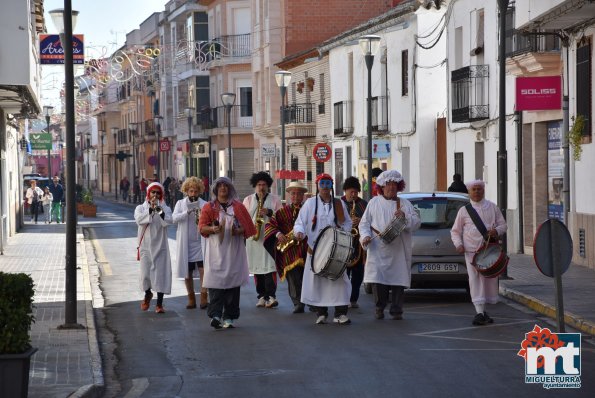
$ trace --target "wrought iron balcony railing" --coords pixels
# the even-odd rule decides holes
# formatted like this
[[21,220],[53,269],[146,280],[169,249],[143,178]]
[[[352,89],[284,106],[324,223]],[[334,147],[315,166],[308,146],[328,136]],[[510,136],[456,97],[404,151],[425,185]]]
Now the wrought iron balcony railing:
[[505,44],[506,48],[506,57],[513,57],[522,54],[536,52],[536,53],[553,52],[559,52],[561,48],[560,39],[556,36],[549,34],[545,34],[541,35],[537,34],[524,34],[520,30],[511,29],[506,32],[506,40]]
[[312,123],[314,122],[313,113],[313,103],[305,103],[303,104],[293,104],[285,107],[284,112],[284,119],[286,124],[295,124]]
[[353,128],[352,109],[352,101],[343,101],[334,103],[334,134],[340,136],[346,136],[352,134],[354,130]]
[[[225,106],[220,106],[215,108],[207,108],[202,110],[199,114],[199,123],[203,129],[207,129],[224,128],[228,127],[226,108]],[[253,124],[252,117],[252,105],[235,105],[231,107],[230,122],[230,127],[251,128]]]
[[455,123],[463,123],[481,120],[489,118],[489,70],[488,65],[474,65],[461,68],[451,72],[452,120]]

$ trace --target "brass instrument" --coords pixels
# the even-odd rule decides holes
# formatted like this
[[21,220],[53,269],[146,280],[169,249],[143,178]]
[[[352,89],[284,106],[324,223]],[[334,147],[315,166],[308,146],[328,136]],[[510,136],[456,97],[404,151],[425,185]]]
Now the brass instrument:
[[151,201],[151,206],[154,212],[160,216],[163,214],[163,209],[159,204],[158,205],[159,201],[158,199],[154,199],[152,200]]
[[[292,229],[287,235],[285,235],[286,239],[285,243],[281,243],[277,244],[276,248],[279,252],[284,253],[291,247],[298,244],[299,242],[297,238],[295,237],[294,232]],[[300,207],[298,206],[294,206],[293,213],[292,217],[294,222],[295,222],[298,213],[300,209]]]
[[260,237],[261,229],[261,228],[264,223],[264,219],[260,216],[260,212],[263,206],[264,199],[264,195],[261,196],[263,197],[259,196],[258,204],[254,218],[254,223],[256,230],[256,234],[251,238],[255,241],[258,241]]
[[[354,266],[360,261],[362,254],[362,248],[359,242],[359,236],[360,238],[358,227],[357,225],[353,225],[351,230],[351,234],[353,238],[353,243],[354,251],[353,256],[351,260],[348,264],[348,268]],[[355,198],[352,202],[352,207],[350,211],[350,218],[352,219],[356,216],[355,212],[356,206],[356,202]]]

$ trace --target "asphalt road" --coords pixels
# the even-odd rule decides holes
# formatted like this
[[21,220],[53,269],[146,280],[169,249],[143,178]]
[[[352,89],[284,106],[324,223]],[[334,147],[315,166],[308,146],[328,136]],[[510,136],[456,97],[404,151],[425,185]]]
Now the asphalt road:
[[[525,360],[517,355],[521,342],[534,325],[556,329],[549,321],[521,307],[503,302],[489,309],[495,323],[485,327],[472,327],[471,322],[474,312],[463,291],[408,291],[403,321],[375,320],[372,297],[362,292],[359,309],[350,309],[351,325],[341,326],[336,324],[316,325],[314,313],[293,314],[285,282],[278,285],[279,308],[273,309],[255,308],[256,296],[253,282],[242,288],[241,316],[235,329],[213,331],[204,310],[187,310],[183,281],[175,279],[172,294],[165,299],[166,314],[140,311],[141,292],[138,287],[138,263],[136,259],[136,231],[132,208],[101,202],[98,222],[85,225],[85,235],[92,240],[94,250],[89,261],[97,261],[102,272],[101,285],[106,307],[96,310],[107,386],[106,396],[133,397],[376,397],[381,396],[420,397],[582,396],[595,397],[595,348],[583,335],[581,388],[577,390],[545,389],[540,384],[525,384]],[[171,254],[175,255],[175,226],[169,231]]]

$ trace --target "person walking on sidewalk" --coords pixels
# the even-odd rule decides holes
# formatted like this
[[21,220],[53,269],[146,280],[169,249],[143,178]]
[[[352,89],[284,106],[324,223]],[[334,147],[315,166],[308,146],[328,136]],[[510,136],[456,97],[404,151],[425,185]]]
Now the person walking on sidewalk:
[[201,235],[206,238],[205,247],[204,276],[203,287],[207,287],[209,296],[208,315],[211,319],[210,325],[217,330],[222,328],[232,328],[234,320],[240,317],[240,287],[248,283],[249,279],[248,265],[245,244],[245,240],[257,232],[248,212],[238,199],[235,188],[229,178],[221,177],[214,181],[212,194],[214,199],[203,207],[199,221]]
[[265,235],[264,226],[268,222],[275,212],[281,208],[281,202],[278,197],[268,193],[273,181],[268,172],[259,172],[252,175],[250,182],[256,192],[248,196],[242,201],[255,224],[257,230],[257,234],[246,242],[246,249],[248,257],[249,270],[254,276],[257,295],[257,300],[256,307],[262,307],[273,308],[279,305],[276,296],[276,267],[274,259],[265,249],[263,244]]
[[120,188],[123,201],[126,202],[128,201],[130,185],[130,183],[127,177],[125,175],[121,180],[120,184]]
[[466,185],[463,183],[461,174],[457,173],[456,172],[453,176],[453,181],[449,187],[448,190],[450,192],[469,193],[468,192]]
[[51,221],[55,221],[58,223],[62,222],[62,214],[61,210],[62,204],[64,200],[64,191],[63,187],[59,182],[60,180],[58,176],[53,176],[53,183],[49,185],[49,189],[52,194],[53,198],[51,209]]
[[[466,265],[469,281],[471,299],[476,311],[472,324],[478,326],[494,322],[485,310],[485,304],[497,304],[499,295],[498,284],[498,278],[487,278],[480,274],[472,264],[474,255],[488,239],[496,240],[507,231],[507,224],[501,212],[495,203],[485,199],[485,183],[479,179],[465,183],[469,192],[470,204],[473,210],[468,210],[466,206],[460,208],[451,230],[451,238],[457,251],[465,254]],[[481,235],[469,212],[474,210],[487,230],[486,236]]]
[[51,223],[51,210],[53,198],[51,191],[50,193],[49,187],[45,187],[44,192],[41,199],[41,203],[43,207],[43,212],[44,210],[46,220],[45,221],[46,224]]
[[157,290],[157,298],[156,313],[164,313],[163,300],[164,294],[171,294],[172,277],[171,262],[168,243],[167,227],[172,224],[172,212],[163,199],[163,186],[156,182],[150,184],[147,188],[147,195],[144,203],[137,206],[134,214],[138,229],[138,258],[140,262],[140,287],[146,293],[141,305],[141,311],[149,310],[151,300],[153,296],[151,289]]
[[135,176],[133,182],[133,202],[134,204],[138,204],[140,201],[140,189],[139,176]]
[[31,217],[31,221],[34,221],[37,225],[41,198],[44,192],[37,186],[36,180],[30,180],[30,187],[27,189],[25,197],[29,206]]
[[[204,187],[201,181],[195,177],[191,177],[186,180],[182,186],[182,191],[186,197],[182,200],[178,201],[173,212],[173,222],[177,224],[176,240],[177,244],[177,277],[184,278],[188,299],[187,309],[192,309],[196,308],[196,301],[193,278],[194,274],[197,270],[201,286],[204,278],[203,257],[204,238],[201,235],[199,229],[199,222],[201,211],[206,202],[199,197],[204,192]],[[200,308],[205,309],[208,305],[206,288],[201,287],[200,292]]]

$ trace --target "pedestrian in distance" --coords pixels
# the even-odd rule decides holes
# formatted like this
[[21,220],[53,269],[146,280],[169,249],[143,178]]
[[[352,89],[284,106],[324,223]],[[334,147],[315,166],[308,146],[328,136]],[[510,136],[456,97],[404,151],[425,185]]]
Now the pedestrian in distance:
[[154,311],[160,314],[165,312],[163,304],[164,294],[171,294],[172,277],[171,262],[168,242],[167,227],[172,224],[172,212],[163,199],[163,186],[159,183],[151,183],[147,188],[146,202],[137,206],[134,214],[138,229],[138,252],[137,257],[140,261],[140,287],[146,293],[141,303],[141,311],[147,311],[150,307],[150,303],[153,296],[151,289],[157,290],[157,303]]
[[248,262],[246,253],[245,240],[256,233],[254,225],[246,209],[238,199],[236,191],[230,179],[226,177],[219,177],[212,185],[213,200],[209,202],[203,207],[199,221],[201,235],[206,238],[205,247],[204,275],[203,286],[208,288],[209,303],[207,312],[210,319],[210,325],[217,330],[224,328],[234,328],[233,322],[240,317],[240,288],[249,282]]
[[140,203],[140,193],[141,193],[139,176],[135,176],[133,182],[133,203],[136,204]]
[[[199,197],[203,193],[204,187],[201,181],[195,177],[191,177],[186,180],[182,186],[182,192],[186,195],[184,199],[177,202],[173,212],[173,222],[177,225],[176,240],[177,246],[176,269],[178,278],[184,278],[188,299],[187,309],[193,309],[197,307],[194,286],[194,277],[198,276],[201,285],[204,279],[203,256],[204,239],[201,235],[199,229],[199,222],[201,211],[206,202]],[[206,288],[200,287],[200,308],[205,309],[208,303],[207,298],[207,292]]]
[[125,175],[121,180],[120,184],[120,188],[123,201],[126,202],[128,201],[129,195],[130,183],[127,177]]
[[[389,313],[395,321],[403,319],[404,289],[410,287],[411,281],[412,239],[413,232],[419,228],[421,224],[420,218],[413,206],[408,200],[398,197],[397,193],[403,191],[405,187],[405,182],[399,172],[395,170],[389,170],[381,173],[377,178],[377,184],[381,189],[381,193],[370,200],[359,224],[360,242],[367,251],[367,257],[363,282],[371,284],[375,303],[375,319],[384,319],[384,311],[389,301],[389,290],[391,296]],[[405,228],[390,243],[386,243],[377,236],[389,227],[393,226],[393,220],[400,220],[399,224]]]
[[41,199],[43,192],[37,185],[37,180],[30,180],[30,186],[27,190],[25,196],[28,205],[30,210],[31,217],[31,221],[37,224],[38,220],[38,216],[40,208]]
[[304,313],[304,305],[301,301],[301,294],[305,260],[307,253],[307,239],[298,242],[293,233],[293,228],[298,215],[303,203],[305,194],[308,190],[303,184],[297,181],[292,181],[286,189],[286,191],[289,195],[289,203],[278,209],[265,226],[264,246],[269,253],[274,257],[278,274],[282,281],[287,280],[289,296],[294,305],[293,313]]
[[168,188],[170,193],[170,201],[175,208],[175,206],[178,200],[178,194],[180,187],[180,185],[177,179],[173,178],[172,179],[169,184]]
[[41,205],[43,206],[43,210],[45,215],[45,223],[47,224],[51,223],[51,210],[53,198],[53,196],[49,189],[50,188],[46,186],[43,190],[43,194],[41,198]]
[[250,273],[254,275],[257,295],[257,300],[256,307],[260,307],[273,308],[279,305],[276,296],[276,267],[274,258],[265,250],[264,244],[264,228],[266,224],[277,210],[281,209],[281,202],[279,198],[269,193],[273,180],[267,172],[262,171],[252,175],[250,182],[256,192],[244,198],[243,203],[251,217],[255,225],[257,232],[252,238],[247,240],[246,244],[246,248]]
[[60,180],[58,176],[53,176],[53,182],[49,185],[49,189],[52,194],[53,198],[51,209],[51,218],[50,222],[55,220],[58,224],[63,221],[62,216],[62,205],[64,201],[64,191],[63,187],[60,183]]
[[447,191],[451,192],[468,193],[468,190],[465,184],[462,180],[462,176],[458,173],[453,174],[453,181],[449,187]]
[[354,257],[348,265],[346,271],[351,283],[352,287],[350,299],[350,308],[359,308],[358,302],[361,285],[363,281],[365,256],[359,240],[358,225],[367,205],[367,201],[357,196],[361,190],[361,186],[357,177],[351,176],[344,180],[342,188],[345,194],[341,198],[345,203],[349,210],[349,214],[352,222],[352,234],[354,237],[353,245],[355,250]]
[[342,200],[334,198],[333,181],[331,176],[323,173],[317,176],[316,180],[317,186],[317,196],[308,199],[302,207],[294,226],[294,233],[299,242],[308,237],[308,253],[304,270],[301,298],[303,303],[315,307],[317,315],[316,324],[326,324],[329,306],[334,306],[335,310],[333,321],[341,325],[346,325],[352,322],[347,316],[351,290],[351,283],[346,273],[342,274],[338,279],[334,280],[315,274],[312,268],[312,259],[313,249],[322,230],[328,226],[350,232],[352,224],[347,207]]
[[[485,199],[485,183],[481,180],[474,180],[466,183],[470,200],[470,209],[466,206],[461,207],[458,212],[451,231],[451,239],[458,253],[465,253],[466,267],[468,275],[471,299],[475,308],[476,314],[471,323],[475,326],[479,326],[494,322],[485,310],[485,304],[496,304],[499,297],[498,278],[487,278],[478,272],[472,264],[475,253],[489,240],[496,240],[507,231],[507,224],[500,210],[495,203]],[[486,236],[482,235],[473,220],[470,212],[476,212],[486,229]]]

